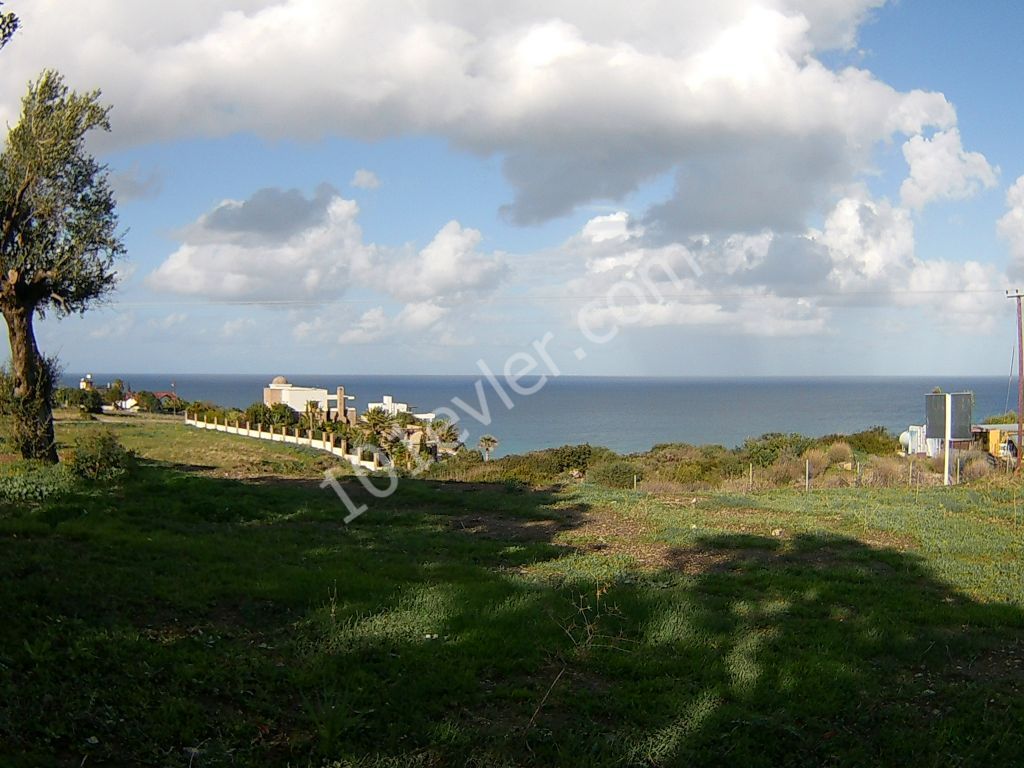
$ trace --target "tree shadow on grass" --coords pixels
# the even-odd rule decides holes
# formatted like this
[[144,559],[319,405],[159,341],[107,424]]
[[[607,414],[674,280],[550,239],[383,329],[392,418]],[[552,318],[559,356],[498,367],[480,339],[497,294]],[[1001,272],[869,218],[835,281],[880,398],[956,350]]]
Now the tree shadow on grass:
[[978,603],[935,580],[919,557],[836,536],[804,535],[786,539],[741,535],[708,536],[668,552],[663,567],[648,573],[621,566],[603,581],[538,577],[535,568],[581,555],[551,539],[587,518],[588,509],[555,494],[483,487],[461,494],[436,481],[403,481],[394,495],[377,500],[355,481],[344,483],[356,503],[374,502],[351,526],[333,492],[299,481],[267,485],[150,469],[46,533],[14,539],[15,528],[0,528],[0,740],[0,762],[178,765],[392,764],[645,765],[746,764],[755,765],[1014,764],[1023,717],[1020,674],[1013,675],[1024,619],[1018,607]]
[[[1009,765],[1024,759],[1024,744],[1016,736],[1024,722],[1024,646],[1021,642],[1024,614],[1017,606],[978,603],[935,579],[917,555],[873,548],[846,537],[804,534],[789,540],[745,535],[708,536],[670,554],[670,566],[659,573],[656,591],[640,586],[610,591],[606,599],[617,602],[622,617],[617,628],[637,644],[596,653],[581,666],[591,671],[602,670],[605,686],[596,697],[584,687],[562,693],[595,708],[606,728],[576,739],[580,747],[605,742],[601,762],[647,765],[974,765],[996,760]],[[673,580],[696,559],[708,565],[702,573],[680,581]],[[566,763],[562,749],[553,750],[552,761]]]

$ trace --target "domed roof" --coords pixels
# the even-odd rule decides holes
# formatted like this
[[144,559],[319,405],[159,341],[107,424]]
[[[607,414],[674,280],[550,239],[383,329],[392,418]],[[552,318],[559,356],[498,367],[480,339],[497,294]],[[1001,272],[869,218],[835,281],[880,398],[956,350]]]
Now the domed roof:
[[289,383],[285,376],[280,375],[273,378],[271,385],[288,385]]

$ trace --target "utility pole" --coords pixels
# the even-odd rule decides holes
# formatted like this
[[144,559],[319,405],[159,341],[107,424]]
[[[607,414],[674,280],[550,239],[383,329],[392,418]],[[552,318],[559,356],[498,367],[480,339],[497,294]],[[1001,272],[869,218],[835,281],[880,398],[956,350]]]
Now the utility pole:
[[1011,298],[1016,300],[1018,339],[1018,383],[1017,428],[1016,460],[1015,473],[1019,474],[1021,466],[1021,448],[1024,443],[1024,324],[1022,324],[1022,306],[1021,301],[1024,294],[1018,288],[1007,292],[1007,298]]

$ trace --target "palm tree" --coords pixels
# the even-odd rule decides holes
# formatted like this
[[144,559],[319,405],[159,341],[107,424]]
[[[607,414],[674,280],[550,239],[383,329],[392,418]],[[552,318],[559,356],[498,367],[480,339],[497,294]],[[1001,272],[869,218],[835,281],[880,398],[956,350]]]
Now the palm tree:
[[498,441],[493,435],[485,434],[479,439],[478,446],[484,453],[484,457],[485,461],[489,461],[490,453],[498,446]]
[[456,425],[443,418],[432,420],[429,426],[428,433],[440,446],[447,447],[457,447],[459,441],[460,433]]
[[362,418],[366,425],[372,433],[378,445],[382,446],[386,438],[392,433],[392,429],[395,423],[394,418],[381,408],[375,408],[367,411],[363,414]]
[[311,400],[306,403],[305,413],[307,426],[307,429],[312,430],[319,424],[322,419],[321,416],[321,409],[319,401]]

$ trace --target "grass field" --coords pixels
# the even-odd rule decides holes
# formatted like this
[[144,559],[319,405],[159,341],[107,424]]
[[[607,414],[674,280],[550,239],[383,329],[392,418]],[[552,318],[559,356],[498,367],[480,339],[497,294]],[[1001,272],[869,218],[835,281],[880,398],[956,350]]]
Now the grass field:
[[[348,526],[339,499],[317,484],[329,459],[302,450],[188,429],[170,421],[123,419],[109,427],[142,458],[136,472],[112,485],[87,486],[43,503],[0,505],[0,765],[318,766],[685,765],[815,766],[819,765],[1024,766],[1024,511],[1011,484],[911,491],[852,488],[823,491],[664,497],[579,484],[553,489],[404,480],[389,499],[373,499],[353,481],[347,487],[371,509]],[[61,441],[98,428],[95,423],[62,422]]]

